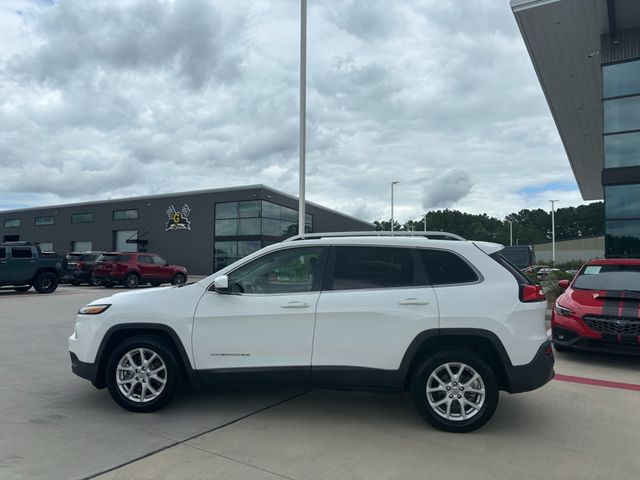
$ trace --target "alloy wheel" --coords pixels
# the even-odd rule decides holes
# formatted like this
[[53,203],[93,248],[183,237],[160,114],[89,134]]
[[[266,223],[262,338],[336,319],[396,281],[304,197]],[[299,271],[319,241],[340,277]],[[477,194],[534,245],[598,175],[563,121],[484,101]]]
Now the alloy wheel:
[[152,401],[161,395],[167,383],[167,367],[162,357],[152,350],[145,348],[136,348],[127,352],[119,361],[116,368],[116,381],[119,390],[124,397],[134,402],[145,403]]
[[482,408],[485,402],[486,394],[485,386],[482,378],[474,368],[463,363],[449,362],[441,365],[433,370],[426,383],[426,389],[427,399],[431,408],[440,416],[451,421],[460,421],[467,420],[475,416]]

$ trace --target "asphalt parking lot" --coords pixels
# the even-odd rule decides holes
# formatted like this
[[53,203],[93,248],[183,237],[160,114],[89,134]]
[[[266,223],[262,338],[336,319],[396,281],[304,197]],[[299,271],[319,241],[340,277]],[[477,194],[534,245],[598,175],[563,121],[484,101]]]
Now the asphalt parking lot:
[[186,391],[167,408],[155,414],[135,414],[120,409],[104,390],[98,390],[71,373],[66,341],[73,328],[75,311],[89,301],[113,293],[102,288],[63,286],[49,296],[0,290],[0,479],[58,479],[94,477],[113,479],[231,478],[262,479],[404,479],[408,478],[503,479],[640,479],[640,456],[637,452],[640,427],[640,358],[587,354],[556,354],[558,378],[538,391],[517,395],[503,394],[494,418],[481,430],[465,435],[443,434],[424,423],[415,410],[410,395],[390,395],[281,388],[230,388],[201,392]]

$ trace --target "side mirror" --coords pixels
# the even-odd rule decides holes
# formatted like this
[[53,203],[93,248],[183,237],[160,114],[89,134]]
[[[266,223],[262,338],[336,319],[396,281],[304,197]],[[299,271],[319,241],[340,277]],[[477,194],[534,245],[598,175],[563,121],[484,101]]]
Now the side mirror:
[[570,281],[565,279],[558,281],[558,285],[563,289],[567,289],[569,287]]
[[214,288],[217,293],[229,293],[229,287],[228,276],[224,275],[223,275],[214,279]]

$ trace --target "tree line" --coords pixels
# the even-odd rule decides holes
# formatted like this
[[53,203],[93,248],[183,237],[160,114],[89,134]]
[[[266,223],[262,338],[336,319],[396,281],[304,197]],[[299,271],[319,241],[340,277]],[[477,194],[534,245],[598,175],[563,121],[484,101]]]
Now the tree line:
[[[490,241],[510,245],[510,222],[512,222],[513,234],[513,244],[537,244],[551,241],[551,231],[552,227],[551,212],[540,209],[524,209],[506,216],[503,220],[483,214],[472,214],[447,209],[426,212],[426,231],[447,231],[473,240]],[[555,213],[555,224],[556,240],[574,239],[575,238],[604,235],[604,202],[595,202],[590,204],[573,207],[558,208]],[[423,231],[425,227],[425,215],[420,219],[410,220],[403,224],[394,221],[394,231]],[[390,231],[390,220],[373,221],[377,231]]]

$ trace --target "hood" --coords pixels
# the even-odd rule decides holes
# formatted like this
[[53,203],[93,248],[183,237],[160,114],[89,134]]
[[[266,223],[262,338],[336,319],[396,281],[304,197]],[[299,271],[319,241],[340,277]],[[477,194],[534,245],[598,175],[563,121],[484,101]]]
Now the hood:
[[587,290],[570,288],[558,298],[557,303],[573,311],[579,316],[588,315],[630,316],[635,317],[639,317],[639,311],[640,301],[632,296],[625,299],[625,292],[617,292],[601,290]]

